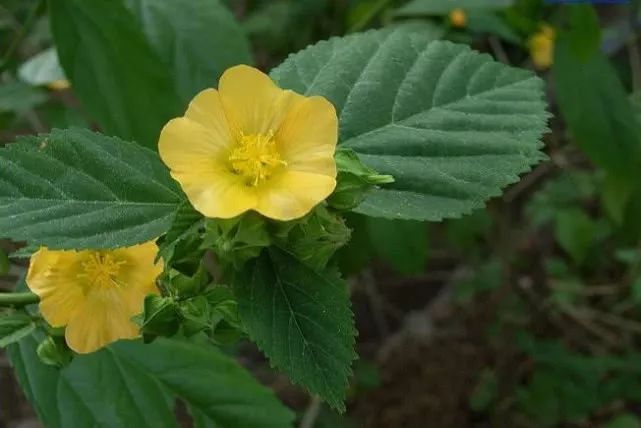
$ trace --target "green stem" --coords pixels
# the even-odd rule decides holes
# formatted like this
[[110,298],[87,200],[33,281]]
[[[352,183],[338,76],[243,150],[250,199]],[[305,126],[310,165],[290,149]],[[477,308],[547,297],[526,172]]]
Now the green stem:
[[34,304],[39,302],[39,298],[36,294],[29,292],[21,292],[19,293],[0,293],[0,307],[5,306],[25,306],[30,304]]

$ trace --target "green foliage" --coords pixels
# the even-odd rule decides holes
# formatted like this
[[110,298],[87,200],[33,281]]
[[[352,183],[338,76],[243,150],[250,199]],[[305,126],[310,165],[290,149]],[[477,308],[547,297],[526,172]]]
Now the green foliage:
[[341,210],[349,210],[357,207],[365,198],[367,191],[377,185],[382,185],[391,183],[395,180],[389,175],[380,175],[374,170],[368,167],[362,163],[354,151],[347,149],[340,149],[336,152],[335,159],[338,172],[337,185],[335,190],[328,200],[328,204],[332,207]]
[[302,384],[313,393],[317,394],[336,410],[345,411],[344,401],[351,362],[356,358],[354,351],[355,332],[346,285],[333,271],[318,272],[311,269],[290,254],[271,247],[236,276],[234,286],[239,302],[239,313],[250,337],[269,358],[272,365],[286,372],[294,383]]
[[370,192],[356,211],[378,217],[437,221],[447,217],[458,217],[484,205],[486,199],[499,194],[502,187],[517,180],[519,175],[541,160],[539,139],[546,128],[547,117],[540,80],[528,72],[511,68],[459,45],[433,40],[432,34],[410,26],[400,26],[393,29],[372,31],[318,43],[289,58],[270,74],[280,85],[308,95],[323,95],[333,103],[339,113],[341,146],[354,150],[365,164],[382,174],[391,174],[396,182]]
[[220,261],[231,266],[235,269],[241,268],[245,262],[258,256],[263,248],[267,247],[271,242],[270,237],[266,229],[266,222],[264,218],[254,213],[250,213],[231,219],[211,219],[206,222],[206,232],[202,247],[213,249],[218,256]]
[[0,85],[0,113],[9,112],[22,113],[42,104],[46,101],[46,96],[40,89],[34,88],[29,85],[22,82],[14,82],[3,85]]
[[315,270],[321,270],[325,268],[337,250],[345,245],[350,240],[350,231],[341,217],[320,206],[307,216],[297,221],[274,225],[275,245],[291,253],[299,260]]
[[419,273],[424,270],[428,256],[428,238],[427,225],[423,222],[403,220],[391,220],[375,218],[368,218],[366,222],[371,244],[376,255],[389,264],[396,270],[403,274]]
[[595,248],[607,233],[607,227],[601,222],[595,221],[582,211],[577,209],[560,210],[556,213],[555,230],[555,237],[560,246],[571,256],[575,263],[582,264],[585,260],[591,250]]
[[580,8],[573,15],[572,30],[566,33],[561,33],[555,48],[554,65],[553,70],[560,110],[576,143],[596,165],[615,175],[622,175],[628,177],[636,173],[641,157],[639,126],[625,90],[614,69],[593,39],[584,37],[584,33],[598,34],[598,25],[591,9]]
[[214,348],[167,339],[159,339],[149,346],[137,342],[119,342],[97,353],[77,357],[64,369],[58,370],[40,363],[35,353],[36,343],[33,338],[27,338],[9,348],[10,357],[19,380],[42,420],[51,428],[99,426],[116,428],[128,426],[161,428],[179,426],[174,420],[174,397],[178,397],[185,402],[194,420],[194,427],[199,428],[219,426],[232,428],[285,427],[291,426],[292,414],[275,399],[272,393],[258,383],[234,361],[225,356]]
[[534,341],[531,337],[521,336],[518,344],[533,358],[533,373],[527,383],[518,391],[517,398],[519,406],[540,427],[553,427],[565,421],[578,421],[595,411],[620,399],[629,399],[637,402],[641,397],[641,371],[638,364],[639,355],[634,353],[619,355],[610,355],[596,356],[584,355],[570,351],[557,342]]
[[609,422],[604,425],[603,424],[603,428],[641,428],[641,421],[636,415],[629,413],[625,413],[612,418]]
[[131,245],[157,238],[168,229],[181,198],[179,190],[158,158],[153,152],[134,144],[96,134],[86,130],[73,129],[64,131],[56,130],[47,135],[22,139],[1,149],[0,154],[4,166],[0,172],[0,229],[5,237],[28,241],[34,245],[43,245],[57,249],[110,248]]
[[15,312],[8,314],[0,314],[0,348],[4,348],[9,345],[16,342],[29,335],[33,332],[36,326],[30,316],[24,312]]
[[488,10],[506,8],[512,4],[514,0],[412,0],[397,10],[396,14],[400,16],[417,16],[440,15],[445,15],[457,8],[461,8],[465,10]]
[[110,1],[56,0],[49,2],[51,25],[62,66],[73,85],[75,93],[105,131],[155,149],[160,129],[170,119],[182,113],[188,100],[200,89],[215,85],[220,74],[227,66],[250,61],[247,43],[241,30],[221,3],[207,0],[170,0],[161,2],[145,0],[116,0]]

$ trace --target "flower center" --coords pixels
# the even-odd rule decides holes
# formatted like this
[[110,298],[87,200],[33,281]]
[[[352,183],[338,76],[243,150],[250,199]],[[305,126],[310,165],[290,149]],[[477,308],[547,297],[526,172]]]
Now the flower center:
[[237,146],[232,151],[229,158],[233,171],[247,179],[247,184],[253,186],[257,186],[260,182],[265,180],[279,167],[288,165],[281,158],[274,140],[272,130],[267,135],[262,134],[246,135],[242,134]]
[[111,255],[101,252],[92,252],[90,256],[82,263],[82,272],[78,276],[86,279],[94,286],[102,288],[107,288],[121,285],[116,281],[116,277],[120,271],[122,265],[127,262],[117,260]]

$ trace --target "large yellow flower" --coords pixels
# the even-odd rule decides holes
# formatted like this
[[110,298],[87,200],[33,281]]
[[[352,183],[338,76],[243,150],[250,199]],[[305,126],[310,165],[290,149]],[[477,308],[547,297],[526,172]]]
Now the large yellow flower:
[[336,168],[334,158],[338,132],[338,122],[334,106],[321,96],[305,97],[291,91],[279,89],[268,76],[251,67],[240,65],[227,70],[220,79],[218,90],[207,89],[198,94],[191,102],[184,117],[173,119],[162,130],[159,143],[160,156],[170,169],[172,175],[180,184],[194,207],[208,218],[231,218],[253,209],[267,217],[279,220],[290,220],[304,216],[316,205],[330,195],[336,186]]
[[27,286],[40,297],[40,311],[49,324],[56,328],[66,326],[65,338],[70,348],[79,353],[87,353],[92,352],[116,340],[134,338],[139,335],[139,328],[130,320],[134,316],[142,312],[144,299],[147,294],[158,293],[155,281],[162,270],[162,262],[154,263],[158,250],[155,243],[149,242],[142,245],[106,251],[53,251],[43,247],[32,256],[27,278]]

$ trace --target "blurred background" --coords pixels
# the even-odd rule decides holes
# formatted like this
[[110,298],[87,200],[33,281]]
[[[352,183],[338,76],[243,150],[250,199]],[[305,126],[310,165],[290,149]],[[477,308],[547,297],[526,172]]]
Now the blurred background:
[[[340,262],[348,278],[357,320],[359,356],[350,390],[347,415],[339,416],[271,370],[257,349],[243,343],[236,350],[239,359],[299,414],[302,428],[382,427],[387,428],[568,427],[641,428],[641,121],[641,87],[640,4],[636,1],[597,5],[570,5],[534,0],[231,0],[225,1],[251,39],[256,64],[266,71],[292,53],[319,40],[411,20],[420,25],[439,26],[443,38],[467,44],[505,63],[534,70],[545,80],[551,118],[544,145],[548,158],[484,209],[466,217],[437,224],[349,217],[354,240],[340,252]],[[0,144],[11,142],[15,136],[74,126],[97,128],[77,100],[58,63],[50,32],[45,2],[34,0],[0,0]],[[40,426],[14,379],[7,357],[0,353],[0,427]],[[26,267],[23,260],[8,257],[18,246],[0,241],[0,289],[10,290]],[[189,416],[177,407],[185,426],[190,426]]]

